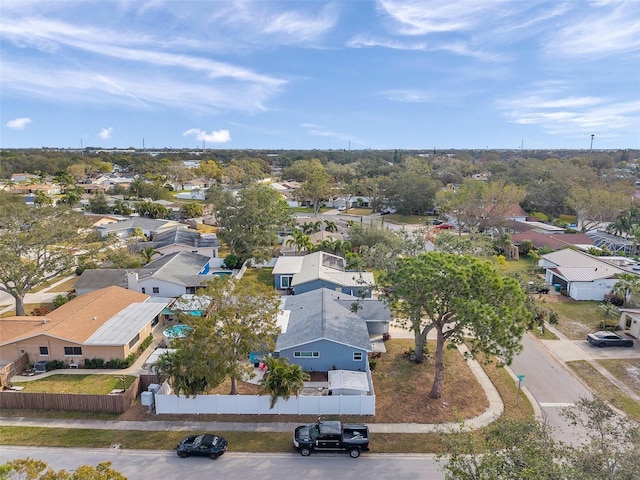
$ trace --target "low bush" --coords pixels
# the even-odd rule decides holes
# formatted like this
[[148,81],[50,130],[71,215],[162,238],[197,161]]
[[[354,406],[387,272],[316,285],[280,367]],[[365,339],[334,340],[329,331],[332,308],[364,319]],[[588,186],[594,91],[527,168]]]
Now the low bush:
[[152,342],[153,340],[153,335],[149,334],[143,341],[140,346],[138,350],[138,355],[142,354]]
[[604,302],[607,303],[607,302],[612,304],[613,305],[618,307],[623,306],[625,302],[625,298],[621,295],[612,293],[608,293],[610,294],[605,294],[604,298]]
[[46,363],[46,371],[50,371],[55,370],[62,369],[66,367],[66,365],[64,362],[57,360],[52,360]]
[[132,353],[124,359],[117,358],[106,361],[101,358],[85,359],[84,364],[85,368],[90,369],[124,369],[132,366],[136,359],[136,354]]

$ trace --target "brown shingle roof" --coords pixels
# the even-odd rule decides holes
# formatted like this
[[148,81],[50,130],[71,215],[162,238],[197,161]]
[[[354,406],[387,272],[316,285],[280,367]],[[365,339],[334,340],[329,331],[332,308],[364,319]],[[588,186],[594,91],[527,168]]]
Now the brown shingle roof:
[[26,338],[41,334],[62,338],[78,343],[82,343],[107,321],[132,303],[141,303],[146,301],[150,296],[115,286],[111,286],[79,296],[43,317],[9,317],[0,319],[0,344],[5,344],[19,339]]

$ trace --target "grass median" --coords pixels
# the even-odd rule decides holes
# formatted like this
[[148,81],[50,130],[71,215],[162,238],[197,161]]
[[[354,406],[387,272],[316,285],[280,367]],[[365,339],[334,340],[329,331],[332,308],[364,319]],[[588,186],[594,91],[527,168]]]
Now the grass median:
[[[466,363],[455,349],[446,350],[446,375],[443,398],[436,400],[427,397],[433,377],[433,363],[415,364],[404,358],[404,353],[413,343],[409,340],[393,340],[387,343],[388,352],[379,358],[374,374],[374,382],[378,399],[377,415],[373,417],[330,417],[350,422],[381,423],[445,423],[473,417],[486,409],[488,402],[480,386],[470,373]],[[0,426],[0,444],[18,445],[97,448],[108,448],[116,443],[126,449],[170,450],[188,433],[181,431],[120,431],[90,429]],[[287,422],[312,422],[314,417],[266,416],[227,416],[209,415],[187,416],[158,416],[150,414],[141,418],[133,418],[129,415],[90,414],[74,412],[5,411],[1,415],[75,419],[114,420],[220,421]],[[372,450],[377,453],[437,453],[445,451],[441,433],[420,434],[376,433],[372,435]],[[218,431],[229,440],[231,451],[260,452],[291,452],[291,432],[232,432]],[[505,406],[504,417],[515,419],[531,418],[533,410],[526,398],[516,399],[517,387],[513,379],[504,368],[488,365],[484,369],[500,393]],[[140,405],[134,405],[130,411],[145,411]]]

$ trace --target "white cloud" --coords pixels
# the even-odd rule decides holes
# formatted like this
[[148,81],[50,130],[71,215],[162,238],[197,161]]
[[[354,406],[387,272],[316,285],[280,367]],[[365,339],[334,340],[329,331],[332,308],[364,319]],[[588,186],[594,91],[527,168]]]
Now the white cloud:
[[30,122],[31,124],[31,119],[27,117],[21,117],[23,118],[19,118],[11,120],[6,123],[6,126],[9,128],[16,129],[20,130],[25,128]]
[[105,140],[111,138],[113,129],[112,127],[107,127],[109,128],[104,128],[100,131],[99,136],[101,139]]
[[208,133],[206,131],[194,128],[184,131],[182,136],[195,136],[197,140],[206,142],[211,143],[226,143],[232,140],[231,139],[230,132],[226,129],[215,131]]
[[490,16],[494,19],[502,14],[500,8],[502,2],[495,0],[488,2],[475,1],[471,2],[466,1],[432,0],[428,2],[421,0],[384,0],[379,3],[381,9],[395,21],[399,24],[399,33],[406,35],[424,35],[432,33],[454,32],[471,30],[484,23],[486,18]]
[[2,67],[2,88],[29,97],[45,98],[52,101],[69,103],[118,104],[141,107],[149,110],[155,105],[181,109],[191,112],[214,113],[220,110],[243,111],[265,111],[264,102],[275,94],[275,90],[266,85],[228,81],[223,79],[215,80],[199,77],[188,80],[169,74],[156,76],[153,82],[141,82],[138,73],[114,67],[103,72],[63,69],[52,66],[48,68],[38,65],[24,65],[6,61]]
[[423,91],[407,89],[398,89],[394,90],[389,90],[379,93],[383,96],[387,97],[389,100],[407,103],[425,103],[430,101],[433,99],[433,95]]
[[628,100],[621,98],[565,95],[565,92],[571,90],[570,86],[559,82],[548,82],[539,85],[537,92],[534,86],[529,94],[499,102],[498,106],[511,122],[523,125],[538,125],[548,133],[556,135],[573,136],[595,134],[601,137],[610,136],[623,131],[640,131],[640,101],[634,99]]
[[576,57],[598,57],[613,54],[633,54],[637,57],[640,53],[640,2],[632,1],[628,2],[608,2],[592,5],[593,9],[586,15],[572,17],[571,21],[551,35],[545,45],[546,52],[553,55]]

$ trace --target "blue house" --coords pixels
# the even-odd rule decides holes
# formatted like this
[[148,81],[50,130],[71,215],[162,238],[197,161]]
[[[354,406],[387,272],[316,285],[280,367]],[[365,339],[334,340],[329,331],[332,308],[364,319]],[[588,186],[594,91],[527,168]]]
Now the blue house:
[[292,288],[296,295],[322,288],[327,288],[347,294],[365,298],[371,297],[371,291],[375,284],[372,272],[346,271],[346,262],[344,258],[324,252],[315,252],[304,256],[288,257],[283,256],[278,258],[273,270],[275,289],[287,289]]
[[368,371],[368,353],[372,350],[366,322],[362,317],[352,311],[351,305],[359,301],[357,297],[346,298],[344,294],[324,288],[316,290],[298,295],[284,297],[282,312],[278,320],[282,330],[276,342],[275,356],[285,357],[292,363],[300,365],[305,371],[324,372],[335,370]]

